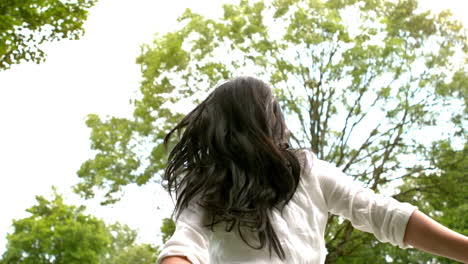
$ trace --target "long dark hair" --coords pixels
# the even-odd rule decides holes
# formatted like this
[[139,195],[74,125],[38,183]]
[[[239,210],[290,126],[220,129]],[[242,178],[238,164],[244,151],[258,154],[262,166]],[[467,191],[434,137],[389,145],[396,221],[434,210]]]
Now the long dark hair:
[[[215,224],[226,221],[226,231],[230,232],[236,224],[242,240],[251,248],[263,249],[267,241],[270,255],[272,247],[281,259],[285,260],[285,254],[267,214],[274,206],[282,213],[285,206],[293,196],[298,186],[301,169],[299,161],[293,150],[289,148],[289,133],[279,105],[273,95],[270,87],[262,81],[252,77],[237,77],[218,86],[208,97],[186,116],[165,136],[164,143],[167,148],[170,138],[176,130],[180,139],[168,156],[168,162],[163,178],[166,182],[170,195],[172,190],[176,190],[177,201],[174,211],[178,211],[177,217],[193,200],[204,209],[211,219],[211,223],[204,226],[210,226],[212,231]],[[242,234],[240,226],[245,226],[258,235],[260,246],[256,248],[247,242]]]

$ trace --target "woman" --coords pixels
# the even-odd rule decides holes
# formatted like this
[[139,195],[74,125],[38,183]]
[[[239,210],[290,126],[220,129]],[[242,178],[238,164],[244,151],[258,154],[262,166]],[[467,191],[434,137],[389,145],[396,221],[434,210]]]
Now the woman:
[[402,248],[414,247],[435,254],[468,263],[468,238],[444,227],[422,213],[414,206],[377,194],[353,181],[333,165],[317,158],[315,154],[306,149],[289,149],[289,134],[280,107],[268,85],[258,79],[250,77],[239,77],[226,82],[216,88],[205,100],[186,116],[165,138],[166,147],[173,132],[178,132],[180,139],[170,153],[164,177],[169,191],[176,190],[176,231],[163,247],[157,264],[192,263],[324,263],[326,254],[324,235],[328,212],[342,216],[351,221],[354,227],[360,230],[373,233],[379,241],[391,243]]

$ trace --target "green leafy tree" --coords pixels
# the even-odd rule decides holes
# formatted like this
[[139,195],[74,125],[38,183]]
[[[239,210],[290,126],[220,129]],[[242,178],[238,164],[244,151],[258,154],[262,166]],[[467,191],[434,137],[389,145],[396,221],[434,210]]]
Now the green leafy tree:
[[158,252],[158,247],[154,247],[148,244],[136,244],[137,232],[126,225],[123,225],[119,223],[116,223],[108,226],[108,230],[112,235],[112,242],[108,253],[102,256],[100,264],[125,264],[129,263],[136,264],[151,264],[155,263]]
[[175,222],[170,218],[164,218],[163,221],[163,223],[160,229],[160,230],[162,234],[162,242],[165,243],[167,242],[174,233],[175,231]]
[[129,264],[127,263],[136,264],[152,264],[156,263],[156,260],[158,252],[156,248],[148,244],[137,244],[127,248],[125,251],[119,252],[115,256],[111,261],[107,262],[103,262],[103,264],[107,263],[112,264]]
[[41,196],[36,196],[37,204],[26,210],[32,215],[23,219],[13,220],[13,225],[14,231],[6,236],[8,241],[6,251],[3,255],[2,262],[10,264],[19,263],[23,264],[52,263],[56,264],[63,263],[71,264],[76,263],[99,263],[99,256],[107,251],[112,238],[103,221],[92,216],[84,214],[84,207],[77,207],[64,204],[62,196],[55,192],[52,200],[48,200]]
[[74,1],[66,0],[2,0],[0,3],[0,70],[5,70],[22,61],[33,61],[37,63],[44,61],[46,55],[40,46],[43,43],[63,39],[77,39],[84,33],[83,24],[88,15],[88,11],[96,2],[96,0],[78,0]]
[[129,263],[136,264],[154,264],[158,253],[158,247],[154,247],[148,244],[136,244],[137,232],[126,225],[118,223],[107,225],[102,221],[93,216],[84,214],[85,206],[76,207],[64,204],[62,196],[54,190],[54,198],[50,201],[41,196],[36,197],[38,204],[28,209],[30,216],[13,222],[14,231],[7,236],[8,243],[6,252],[4,253],[0,263],[10,264],[19,263],[25,264],[32,263],[52,263],[56,264],[65,263],[74,263],[125,264]]
[[[134,110],[132,118],[88,116],[86,123],[91,129],[91,147],[96,153],[95,157],[84,162],[78,172],[81,181],[74,189],[86,198],[92,198],[96,190],[105,190],[104,204],[117,202],[123,187],[130,184],[161,183],[160,178],[167,159],[162,142],[163,137],[188,110],[174,107],[199,103],[221,80],[244,74],[257,76],[271,84],[276,97],[281,103],[291,130],[293,147],[310,147],[320,158],[331,162],[372,190],[380,192],[391,184],[414,181],[415,186],[409,188],[417,189],[422,182],[416,179],[432,170],[430,155],[425,155],[431,147],[420,135],[426,128],[444,126],[444,136],[454,138],[466,138],[465,132],[468,71],[468,45],[466,29],[446,11],[436,13],[419,11],[417,0],[386,1],[380,0],[283,0],[250,2],[241,0],[238,5],[224,5],[224,15],[218,19],[208,19],[187,9],[179,19],[181,25],[179,29],[156,38],[152,44],[143,46],[137,61],[141,66],[143,78],[139,96],[133,100]],[[354,230],[350,223],[330,215],[325,236],[328,250],[327,263],[346,262],[362,263],[377,244],[372,235]],[[373,263],[387,263],[388,254],[374,254]],[[409,197],[395,194],[402,201],[409,201]],[[427,193],[429,189],[421,189],[420,193]]]
[[[166,243],[171,237],[174,233],[176,228],[175,223],[172,218],[165,218],[162,220],[162,224],[160,228],[160,229],[162,236],[162,243]],[[159,255],[159,247],[158,250],[157,255]]]

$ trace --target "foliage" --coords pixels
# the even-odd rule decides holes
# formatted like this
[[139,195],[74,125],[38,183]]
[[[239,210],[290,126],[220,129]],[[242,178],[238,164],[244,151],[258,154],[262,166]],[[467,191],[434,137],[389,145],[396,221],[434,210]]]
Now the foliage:
[[117,264],[129,264],[127,263],[136,264],[155,264],[158,253],[157,249],[148,244],[137,244],[139,245],[134,245],[128,248],[124,251],[119,252],[108,262],[104,262],[102,263]]
[[127,225],[123,225],[119,223],[116,223],[107,227],[112,235],[112,241],[109,252],[101,260],[100,264],[125,264],[129,263],[136,264],[151,264],[155,263],[158,249],[148,244],[136,244],[135,241],[137,237],[137,232],[129,228]]
[[55,41],[61,39],[77,39],[84,33],[83,24],[88,15],[88,11],[96,2],[96,0],[78,0],[74,1],[66,0],[2,0],[0,3],[0,70],[5,70],[22,61],[31,61],[39,63],[45,60],[45,54],[40,45],[45,42]]
[[162,234],[162,242],[165,243],[168,241],[175,231],[175,223],[172,219],[168,218],[164,218],[163,221],[162,225],[160,229],[160,230]]
[[54,198],[50,201],[41,196],[35,196],[38,204],[26,210],[32,215],[13,222],[14,232],[7,235],[8,245],[0,263],[10,264],[19,263],[25,264],[32,263],[68,263],[82,263],[117,264],[121,263],[144,264],[150,264],[155,263],[158,249],[148,244],[136,244],[137,232],[126,225],[116,223],[106,226],[104,222],[93,216],[84,214],[85,206],[76,207],[64,204],[62,196],[54,190]]
[[[179,19],[180,29],[157,37],[151,45],[143,45],[141,54],[137,59],[143,74],[139,97],[133,100],[134,112],[131,118],[102,118],[96,115],[89,115],[86,123],[91,129],[91,147],[96,153],[95,157],[84,162],[78,172],[81,181],[74,190],[87,198],[93,197],[96,190],[107,191],[103,204],[117,202],[123,187],[129,184],[143,185],[153,182],[161,184],[160,177],[167,158],[161,140],[168,131],[192,105],[197,103],[222,80],[239,75],[254,75],[270,83],[285,112],[288,125],[293,133],[292,142],[294,147],[309,147],[322,159],[330,161],[374,191],[379,192],[401,180],[414,183],[413,190],[423,183],[424,174],[433,179],[430,155],[426,155],[431,146],[426,137],[418,136],[430,128],[441,126],[445,128],[441,136],[460,139],[465,137],[468,65],[468,44],[466,30],[447,10],[437,14],[419,11],[417,0],[386,1],[380,0],[310,0],[283,0],[250,2],[241,0],[238,5],[224,5],[224,16],[216,20],[206,18],[187,9]],[[348,221],[341,224],[337,217],[331,215],[326,232],[328,254],[326,263],[361,261],[373,250],[370,246],[376,243],[371,235],[354,230]],[[386,254],[375,255],[375,263],[385,263]],[[400,201],[411,201],[408,196],[400,195]],[[420,193],[428,193],[429,189],[421,189]],[[425,199],[436,199],[426,194]]]
[[[166,243],[174,233],[176,228],[174,220],[170,218],[164,218],[162,221],[162,226],[161,224],[160,230],[162,234],[162,243]],[[159,249],[158,247],[158,252],[155,254],[159,256]]]
[[85,207],[77,207],[64,204],[62,196],[54,192],[54,198],[50,201],[41,196],[36,196],[37,204],[26,210],[31,216],[21,219],[13,221],[14,232],[7,235],[8,242],[6,251],[3,255],[3,261],[10,264],[17,263],[27,264],[46,263],[99,263],[99,256],[107,251],[107,246],[111,241],[111,235],[106,229],[104,222],[92,216],[83,213]]

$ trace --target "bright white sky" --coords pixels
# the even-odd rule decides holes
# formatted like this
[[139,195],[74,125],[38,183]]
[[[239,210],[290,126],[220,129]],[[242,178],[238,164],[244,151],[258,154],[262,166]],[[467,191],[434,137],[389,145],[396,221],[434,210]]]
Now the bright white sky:
[[[187,8],[210,17],[216,17],[222,14],[221,3],[237,3],[232,0],[199,0],[195,1],[183,0],[160,1],[152,0],[99,0],[98,4],[91,9],[89,19],[85,24],[86,34],[78,41],[62,41],[46,45],[45,51],[48,55],[47,61],[41,64],[23,63],[0,73],[0,176],[2,180],[0,187],[0,256],[4,250],[7,232],[11,232],[12,220],[29,216],[24,210],[35,204],[35,195],[43,195],[50,199],[52,185],[57,186],[59,193],[65,194],[67,204],[87,205],[87,212],[102,218],[108,223],[119,221],[139,230],[139,242],[161,244],[159,233],[162,218],[170,216],[173,206],[167,195],[158,186],[128,187],[122,201],[112,206],[100,207],[97,201],[84,201],[72,193],[71,186],[78,182],[76,172],[84,161],[91,157],[89,133],[84,121],[87,114],[94,113],[104,116],[128,116],[131,112],[129,101],[139,88],[140,70],[135,62],[141,43],[150,43],[155,32],[163,33],[175,28],[177,17]],[[468,26],[468,17],[462,15],[468,4],[459,0],[420,0],[422,6],[438,10],[448,8]]]

